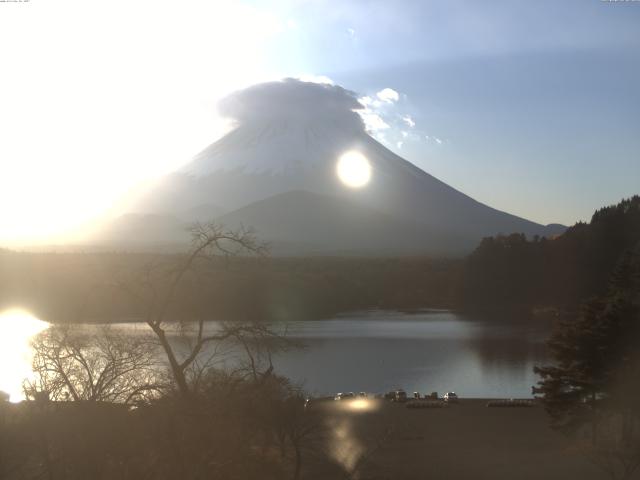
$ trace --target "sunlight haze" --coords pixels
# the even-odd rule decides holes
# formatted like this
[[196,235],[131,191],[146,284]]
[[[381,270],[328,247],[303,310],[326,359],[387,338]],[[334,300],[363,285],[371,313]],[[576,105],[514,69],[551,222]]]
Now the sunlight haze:
[[[588,220],[594,208],[633,194],[640,167],[636,160],[639,63],[633,47],[639,45],[638,11],[630,2],[577,1],[512,3],[494,2],[484,6],[476,2],[407,2],[398,7],[381,1],[360,2],[296,1],[255,1],[117,2],[35,0],[24,3],[3,2],[0,14],[0,63],[4,72],[0,81],[0,193],[1,209],[0,241],[9,245],[65,242],[73,231],[100,218],[123,214],[122,199],[140,184],[176,170],[234,126],[217,112],[217,102],[228,94],[257,83],[289,77],[341,86],[354,92],[364,109],[360,113],[370,135],[405,159],[476,200],[542,224]],[[627,175],[615,174],[620,169],[630,169]]]
[[0,128],[3,133],[0,143],[2,220],[0,238],[6,241],[55,241],[56,235],[107,210],[119,196],[141,181],[175,169],[229,128],[215,113],[216,101],[230,91],[273,76],[259,59],[267,41],[285,25],[271,14],[236,2],[191,2],[191,8],[180,2],[35,2],[3,5],[0,17],[0,38],[4,47],[0,53],[4,73],[0,82]]
[[640,0],[0,0],[0,480],[404,479],[640,480]]

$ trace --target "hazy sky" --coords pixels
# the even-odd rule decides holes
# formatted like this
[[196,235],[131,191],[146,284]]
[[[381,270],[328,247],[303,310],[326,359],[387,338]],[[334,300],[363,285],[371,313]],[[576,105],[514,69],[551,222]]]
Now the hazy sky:
[[599,0],[409,1],[328,1],[314,0],[263,2],[217,1],[99,1],[31,0],[27,2],[0,2],[0,241],[44,239],[105,211],[120,195],[139,182],[179,167],[229,128],[216,113],[216,101],[232,91],[258,82],[292,76],[336,83],[357,93],[366,104],[365,118],[372,134],[398,153],[440,179],[487,204],[542,223],[587,220],[594,209],[640,191],[640,2],[604,2]]

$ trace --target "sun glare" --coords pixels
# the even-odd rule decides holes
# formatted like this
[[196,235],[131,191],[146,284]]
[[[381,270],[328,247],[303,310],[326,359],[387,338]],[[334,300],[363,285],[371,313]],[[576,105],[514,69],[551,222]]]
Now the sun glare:
[[266,79],[281,78],[280,71],[266,62],[272,44],[288,32],[285,20],[272,9],[232,0],[182,2],[84,2],[76,0],[65,2],[31,2],[28,8],[3,8],[0,17],[0,42],[14,46],[0,51],[0,65],[12,75],[2,75],[0,94],[0,160],[0,243],[13,245],[68,242],[77,228],[106,212],[135,186],[177,169],[225,131],[227,120],[210,113],[215,102],[233,91]]
[[24,380],[32,376],[31,363],[32,357],[30,341],[34,336],[48,328],[49,324],[22,310],[14,309],[0,313],[0,390],[9,394],[12,402],[20,401],[24,397],[22,386]]
[[350,151],[343,154],[337,162],[336,171],[339,178],[346,186],[353,188],[359,188],[365,186],[370,181],[371,175],[371,166],[368,160],[364,155],[357,151]]

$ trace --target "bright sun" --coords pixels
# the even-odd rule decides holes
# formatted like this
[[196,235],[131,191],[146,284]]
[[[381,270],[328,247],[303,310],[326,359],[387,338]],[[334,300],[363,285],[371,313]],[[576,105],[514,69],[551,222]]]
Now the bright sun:
[[339,158],[336,168],[337,174],[340,180],[347,186],[353,188],[359,188],[364,186],[370,181],[371,175],[371,166],[367,158],[359,152],[355,151],[348,151]]

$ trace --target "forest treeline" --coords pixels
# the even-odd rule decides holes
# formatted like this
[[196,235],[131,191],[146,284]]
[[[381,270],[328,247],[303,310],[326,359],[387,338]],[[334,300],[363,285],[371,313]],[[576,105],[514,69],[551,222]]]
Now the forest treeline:
[[[400,258],[382,259],[315,257],[303,258],[251,257],[217,257],[199,267],[199,276],[180,286],[184,291],[173,313],[176,320],[183,320],[185,315],[203,315],[211,319],[285,321],[326,318],[341,312],[378,308],[382,309],[455,308],[461,260],[418,258]],[[158,284],[169,278],[173,267],[184,256],[180,255],[125,253],[27,253],[5,252],[0,255],[0,307],[20,306],[45,319],[60,323],[125,321],[138,319],[146,313],[132,303],[121,287],[125,285],[148,283],[151,279]]]
[[[603,294],[610,274],[622,255],[640,242],[640,197],[636,196],[596,211],[589,223],[578,223],[556,238],[529,238],[517,233],[483,239],[474,252],[464,259],[439,259],[420,257],[386,258],[349,258],[327,257],[290,258],[262,256],[220,256],[199,267],[197,278],[183,284],[182,304],[176,306],[173,314],[179,321],[190,315],[215,319],[285,321],[326,318],[342,312],[370,309],[392,309],[447,308],[472,311],[487,310],[530,310],[537,307],[573,307],[588,297]],[[163,282],[185,255],[133,253],[31,253],[0,251],[0,308],[20,306],[45,319],[59,323],[128,321],[138,319],[146,313],[131,302],[122,285]]]
[[640,243],[640,196],[634,196],[617,204],[599,209],[593,215],[589,223],[578,223],[556,238],[551,239],[535,237],[531,240],[520,234],[485,238],[471,255],[465,260],[461,275],[460,296],[461,306],[468,309],[486,309],[522,307],[573,307],[587,298],[604,294],[610,277],[621,258]]

